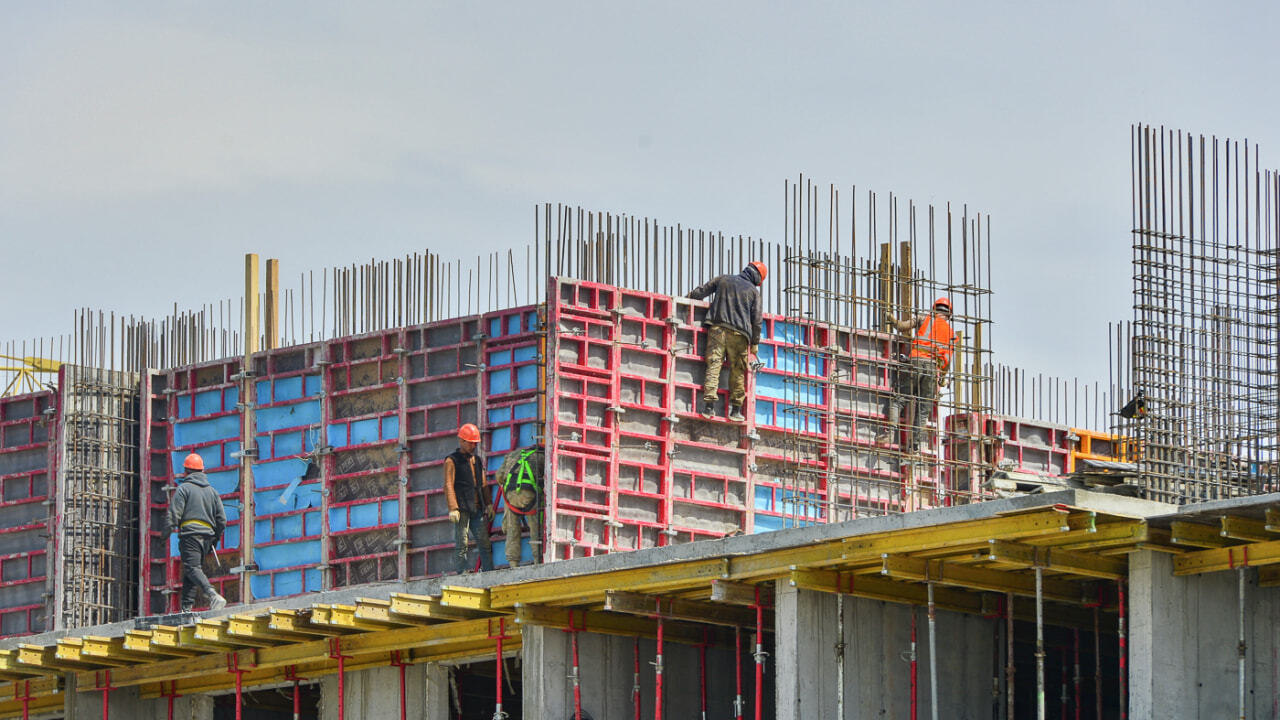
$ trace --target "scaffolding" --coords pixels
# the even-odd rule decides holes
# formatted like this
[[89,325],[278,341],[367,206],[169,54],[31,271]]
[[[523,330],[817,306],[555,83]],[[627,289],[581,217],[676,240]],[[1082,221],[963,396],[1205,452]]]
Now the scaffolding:
[[1137,125],[1131,131],[1134,322],[1131,341],[1131,372],[1136,404],[1146,406],[1117,421],[1123,434],[1139,439],[1139,475],[1148,498],[1180,504],[1274,491],[1276,487],[1277,383],[1277,238],[1280,234],[1280,180],[1275,172],[1261,170],[1257,145]]
[[[984,449],[985,420],[991,412],[990,352],[989,220],[962,208],[958,218],[949,205],[942,211],[867,192],[860,219],[856,187],[849,192],[847,234],[842,237],[841,194],[833,185],[826,188],[826,239],[821,239],[821,193],[816,183],[803,180],[786,186],[786,254],[783,281],[787,315],[796,318],[804,339],[794,347],[800,357],[789,374],[791,410],[797,417],[791,439],[791,458],[799,495],[824,499],[827,521],[971,502],[990,495],[984,485],[990,468]],[[943,296],[950,298],[956,343],[936,398],[914,394],[898,376],[905,368],[912,340],[894,329],[890,319],[909,320]],[[898,426],[890,426],[888,405],[896,396],[905,402]],[[919,445],[913,431],[915,407],[925,405]]]

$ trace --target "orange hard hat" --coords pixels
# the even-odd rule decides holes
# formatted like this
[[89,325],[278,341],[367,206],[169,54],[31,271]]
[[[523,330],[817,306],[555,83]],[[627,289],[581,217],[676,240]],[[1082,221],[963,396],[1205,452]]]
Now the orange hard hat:
[[194,452],[192,452],[185,457],[183,464],[184,469],[196,471],[204,471],[204,462],[202,456]]
[[462,440],[478,444],[481,440],[480,432],[476,425],[468,423],[462,426],[458,432],[458,437]]
[[950,300],[946,297],[938,297],[933,304],[934,309],[943,308],[948,312],[953,312]]
[[761,284],[767,276],[768,272],[767,267],[762,261],[752,261],[748,265],[756,268],[760,276]]

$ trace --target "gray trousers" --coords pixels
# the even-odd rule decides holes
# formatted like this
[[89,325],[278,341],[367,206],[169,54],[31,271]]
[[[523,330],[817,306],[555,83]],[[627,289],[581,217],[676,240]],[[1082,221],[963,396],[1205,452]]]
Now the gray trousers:
[[900,418],[902,411],[908,403],[914,400],[915,411],[911,423],[910,445],[915,446],[923,439],[927,418],[932,411],[934,402],[937,396],[937,363],[931,358],[923,358],[915,357],[899,367],[894,385],[894,395],[890,403],[890,419]]
[[181,596],[181,609],[186,612],[193,608],[201,592],[205,594],[206,598],[211,600],[216,593],[203,569],[203,561],[214,536],[191,532],[179,533],[179,552],[183,568]]
[[455,550],[455,572],[460,573],[467,571],[471,565],[468,561],[468,535],[473,536],[480,554],[480,562],[481,570],[486,571],[493,569],[492,551],[488,520],[483,512],[472,513],[462,510],[460,519],[454,526]]

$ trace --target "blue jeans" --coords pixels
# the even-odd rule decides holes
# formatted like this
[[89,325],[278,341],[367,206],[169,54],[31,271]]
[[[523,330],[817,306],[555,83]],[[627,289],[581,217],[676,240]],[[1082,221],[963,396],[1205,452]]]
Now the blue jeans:
[[462,510],[460,519],[454,526],[455,550],[455,571],[459,573],[465,572],[472,565],[468,561],[468,533],[476,541],[480,554],[480,560],[481,570],[486,571],[493,569],[492,551],[488,521],[483,512],[472,513]]

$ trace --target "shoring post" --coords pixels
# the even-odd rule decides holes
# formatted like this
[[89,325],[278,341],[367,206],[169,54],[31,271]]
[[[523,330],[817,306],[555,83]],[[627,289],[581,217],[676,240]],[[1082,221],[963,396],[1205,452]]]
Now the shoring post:
[[1081,714],[1082,684],[1082,680],[1080,662],[1080,633],[1079,628],[1073,628],[1073,638],[1074,696],[1075,720],[1080,720]]
[[[574,624],[574,610],[569,608],[569,627],[565,630],[570,634],[571,644],[571,657],[572,663],[569,678],[572,682],[574,706],[574,720],[581,720],[581,697],[579,652],[578,633],[585,628],[585,615],[580,626]],[[638,638],[636,642],[637,664],[634,680],[633,693],[637,698],[637,714],[639,709],[638,699],[639,695],[638,682],[639,675],[638,666]]]
[[338,665],[337,677],[338,685],[337,716],[338,720],[344,720],[345,716],[345,661],[348,656],[343,655],[341,651],[341,637],[334,637],[329,639],[329,649],[328,654],[330,658],[336,660]]
[[1067,648],[1061,648],[1060,678],[1060,712],[1059,717],[1066,720],[1068,711],[1068,673]]
[[1125,584],[1124,580],[1118,580],[1118,637],[1119,659],[1119,687],[1120,691],[1118,701],[1120,711],[1119,715],[1122,720],[1127,720],[1127,646],[1125,596]]
[[[741,627],[734,627],[735,649],[735,684],[736,692],[733,705],[734,720],[743,720],[742,666]],[[637,711],[637,720],[638,720],[638,709]]]
[[1246,566],[1242,566],[1237,569],[1238,579],[1238,704],[1240,720],[1246,720],[1246,666],[1247,650],[1245,614],[1246,610],[1245,598],[1246,594]]
[[1035,652],[1036,666],[1036,680],[1037,720],[1046,720],[1045,681],[1043,623],[1043,568],[1037,564],[1035,568],[1036,634],[1036,648]]
[[[28,680],[19,683],[14,683],[14,693],[15,699],[21,700],[22,708],[22,720],[29,720],[30,686],[30,681]],[[20,684],[23,689],[23,694],[19,697],[17,693]],[[172,705],[170,705],[170,718],[172,718]]]
[[[656,649],[654,666],[655,670],[655,695],[654,720],[662,720],[663,716],[663,663],[664,641],[664,621],[661,612],[661,603],[660,598],[657,602],[656,627]],[[581,720],[579,716],[576,720]]]
[[[505,617],[498,617],[499,624],[498,633],[495,637],[490,630],[490,637],[496,641],[495,703],[495,710],[491,720],[504,720],[510,716],[503,709],[503,690],[502,686],[503,678],[503,640],[507,638],[505,634]],[[575,643],[575,673],[576,671],[576,642]],[[576,632],[574,636],[576,640]]]
[[909,672],[909,687],[910,697],[909,702],[910,720],[917,720],[918,716],[918,662],[917,639],[917,627],[916,612],[914,606],[911,608],[910,621]]
[[[109,720],[109,693],[114,689],[111,685],[111,673],[110,668],[102,671],[103,680],[99,681],[98,684],[102,693],[102,720]],[[97,673],[95,673],[95,678],[97,677]]]
[[1016,668],[1014,660],[1015,656],[1015,630],[1013,614],[1014,595],[1010,592],[1006,594],[1005,609],[1006,633],[1006,661],[1005,672],[1006,676],[1005,685],[1007,708],[1006,720],[1012,720],[1016,719],[1015,710],[1015,677]]
[[244,672],[239,666],[239,656],[238,652],[232,652],[225,656],[227,667],[227,673],[235,675],[235,716],[236,720],[241,720],[242,716],[243,700],[243,687],[242,680]]
[[936,631],[936,606],[934,596],[934,582],[927,582],[927,610],[928,616],[929,650],[930,695],[931,703],[931,720],[938,720],[939,715],[938,700],[937,654]]
[[634,664],[633,677],[633,692],[634,714],[634,720],[641,720],[641,697],[640,674],[640,644],[639,637],[635,637],[633,647],[633,660]]
[[293,720],[300,720],[300,678],[297,674],[297,670],[296,665],[286,667],[285,674],[285,680],[293,682],[292,693],[292,716]]
[[755,720],[762,720],[763,702],[763,678],[765,658],[767,654],[763,649],[763,606],[760,599],[760,589],[758,585],[754,587],[755,599],[754,608],[756,612],[755,651],[753,656],[755,663],[755,686],[754,691],[755,701],[754,716]]
[[[176,680],[168,682],[168,690],[161,694],[166,699],[167,711],[167,716],[168,720],[174,720],[175,700],[179,696],[176,692]],[[164,687],[164,683],[161,683],[162,690]]]
[[844,719],[845,694],[844,690],[845,680],[845,634],[844,611],[844,593],[837,593],[836,598],[837,620],[837,628],[838,638],[834,648],[836,659],[837,681],[836,695],[837,717]]
[[706,668],[706,652],[708,644],[707,632],[704,627],[703,634],[703,641],[698,645],[699,655],[699,681],[701,720],[707,720]]
[[[407,663],[404,661],[402,651],[397,650],[391,652],[390,657],[391,665],[398,668],[399,678],[399,698],[400,720],[406,720],[407,716],[406,689],[406,671]],[[499,665],[501,665],[501,654],[499,651]]]
[[1095,667],[1094,669],[1095,712],[1098,719],[1102,718],[1102,680],[1101,657],[1100,626],[1101,590],[1101,586],[1098,586],[1098,602],[1093,606]]

